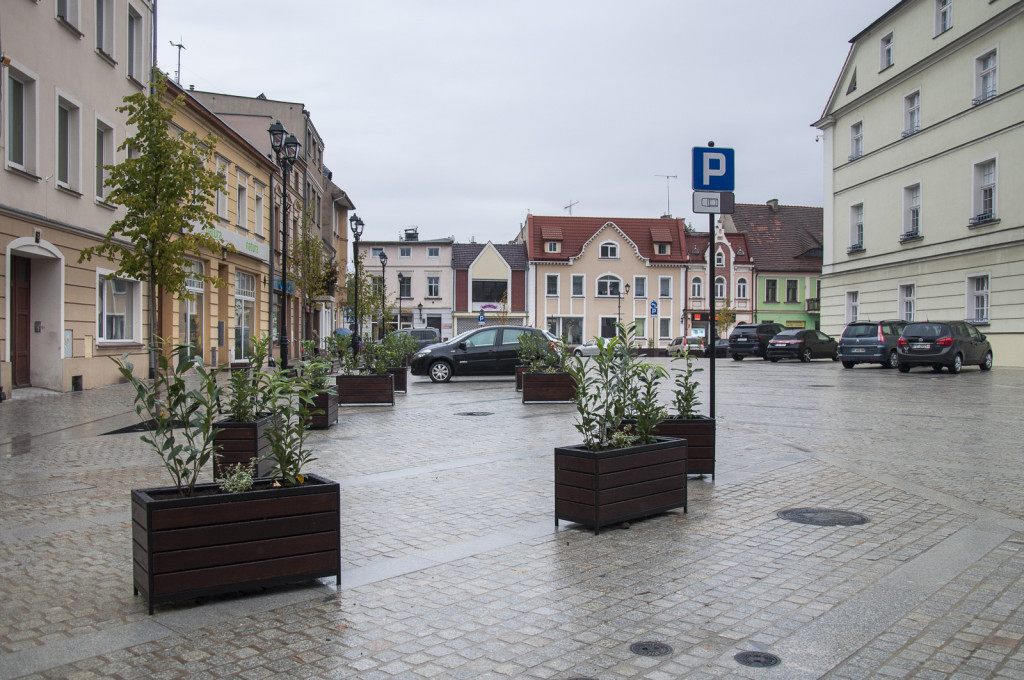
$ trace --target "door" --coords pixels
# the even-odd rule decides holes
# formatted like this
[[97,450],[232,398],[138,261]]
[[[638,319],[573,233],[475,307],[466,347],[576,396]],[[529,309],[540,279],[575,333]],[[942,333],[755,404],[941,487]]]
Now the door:
[[600,334],[602,338],[613,338],[617,336],[616,324],[617,320],[615,317],[601,317]]
[[30,386],[30,351],[31,299],[30,295],[31,261],[24,257],[12,256],[12,317],[13,321],[12,346],[12,387]]
[[[531,330],[524,328],[507,328],[502,330],[502,336],[501,343],[497,351],[498,370],[502,373],[515,374],[515,367],[519,362],[518,356],[519,342],[519,337],[524,333],[532,333]],[[540,340],[546,343],[546,338]]]
[[499,329],[495,328],[488,328],[479,331],[467,337],[454,351],[455,370],[458,375],[477,375],[495,372],[493,366],[495,360]]

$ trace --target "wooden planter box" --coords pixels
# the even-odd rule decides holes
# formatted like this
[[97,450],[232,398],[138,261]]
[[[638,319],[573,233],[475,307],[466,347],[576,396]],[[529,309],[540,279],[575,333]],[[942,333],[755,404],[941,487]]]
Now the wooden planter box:
[[394,378],[394,384],[393,388],[394,392],[406,394],[408,391],[408,368],[403,366],[404,367],[395,367],[386,369]]
[[311,473],[300,487],[270,487],[270,480],[260,479],[253,490],[237,494],[219,493],[216,484],[197,484],[194,497],[181,498],[174,487],[132,490],[133,583],[136,596],[141,592],[148,600],[150,614],[158,603],[331,576],[340,584],[340,557],[339,484]]
[[692,419],[668,419],[660,423],[655,430],[655,434],[666,437],[676,437],[686,439],[688,444],[688,473],[701,475],[710,474],[714,481],[715,475],[716,428],[715,420],[707,417],[699,417]]
[[336,423],[338,419],[338,396],[328,391],[322,391],[314,394],[313,398],[312,413],[309,427],[312,429],[327,429]]
[[593,529],[596,536],[601,527],[656,514],[680,507],[687,508],[687,444],[683,440],[660,438],[656,443],[596,452],[577,446],[555,448],[555,525],[561,520],[579,523]]
[[389,373],[381,375],[336,375],[336,381],[339,405],[394,405],[394,377]]
[[575,397],[576,385],[574,378],[569,373],[522,373],[522,403],[549,402],[570,402]]
[[214,457],[214,479],[222,476],[224,467],[238,463],[249,463],[253,458],[257,460],[257,475],[262,477],[268,475],[273,466],[273,461],[265,460],[270,454],[270,446],[266,434],[266,429],[273,421],[275,416],[270,414],[254,422],[235,422],[227,420],[214,423],[215,433],[214,438],[219,455]]
[[516,379],[515,387],[516,391],[521,391],[523,388],[522,381],[522,377],[526,370],[526,366],[522,365],[517,365],[515,368],[515,381]]

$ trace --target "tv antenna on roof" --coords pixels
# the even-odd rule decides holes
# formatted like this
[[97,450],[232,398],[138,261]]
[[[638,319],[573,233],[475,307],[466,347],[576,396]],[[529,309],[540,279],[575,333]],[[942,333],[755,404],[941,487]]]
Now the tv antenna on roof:
[[665,217],[671,217],[670,202],[669,178],[677,178],[677,175],[656,174],[653,176],[657,176],[666,178],[667,205]]
[[574,201],[570,200],[570,203],[562,208],[569,211],[569,216],[572,216],[572,207],[575,205],[579,204],[579,201]]
[[181,42],[181,38],[179,38],[179,43],[174,43],[173,41],[169,41],[171,45],[177,48],[178,50],[177,70],[175,74],[175,80],[176,84],[180,86],[181,58],[181,50],[186,48]]

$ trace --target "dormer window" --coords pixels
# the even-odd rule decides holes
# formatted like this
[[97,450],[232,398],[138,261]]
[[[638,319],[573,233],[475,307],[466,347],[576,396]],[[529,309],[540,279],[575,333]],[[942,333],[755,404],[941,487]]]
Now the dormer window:
[[670,243],[657,243],[656,246],[656,253],[659,255],[670,255]]
[[611,242],[601,243],[599,259],[618,259],[618,244]]
[[560,243],[557,241],[546,241],[546,253],[560,253]]

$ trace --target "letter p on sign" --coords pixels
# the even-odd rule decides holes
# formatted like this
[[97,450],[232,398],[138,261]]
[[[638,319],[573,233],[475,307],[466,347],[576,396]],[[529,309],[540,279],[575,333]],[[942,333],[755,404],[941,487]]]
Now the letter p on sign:
[[735,190],[734,171],[734,150],[730,148],[704,147],[693,147],[693,154],[692,167],[693,187],[694,191],[730,192]]

